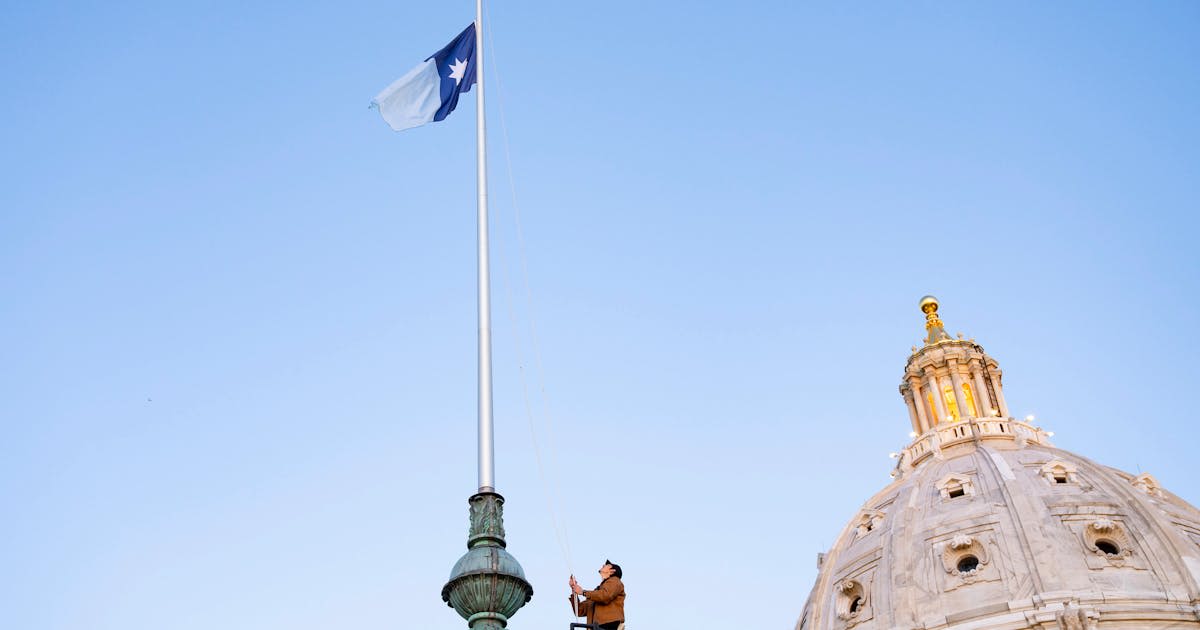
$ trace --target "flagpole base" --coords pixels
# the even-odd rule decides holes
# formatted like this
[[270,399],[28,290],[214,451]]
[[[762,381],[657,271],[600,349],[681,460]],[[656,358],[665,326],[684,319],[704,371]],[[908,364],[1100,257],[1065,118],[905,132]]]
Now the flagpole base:
[[456,563],[442,591],[442,599],[467,621],[470,630],[502,630],[513,615],[531,599],[533,591],[519,563],[506,549],[503,522],[503,497],[496,492],[480,492],[469,498],[470,510],[470,527],[467,544],[468,550]]

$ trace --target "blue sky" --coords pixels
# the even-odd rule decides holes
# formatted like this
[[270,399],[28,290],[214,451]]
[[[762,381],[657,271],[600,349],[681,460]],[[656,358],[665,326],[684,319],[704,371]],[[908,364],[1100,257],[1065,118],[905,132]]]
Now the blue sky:
[[[889,453],[907,442],[908,418],[897,388],[907,354],[923,333],[918,298],[936,293],[948,330],[974,336],[1000,361],[1013,413],[1034,413],[1062,447],[1124,470],[1150,472],[1185,500],[1200,502],[1193,400],[1200,347],[1196,200],[1200,191],[1200,7],[1192,3],[737,3],[612,1],[604,3],[495,3],[490,16],[499,77],[489,75],[494,257],[497,483],[506,498],[510,549],[525,567],[536,594],[510,628],[566,627],[566,572],[590,577],[606,556],[624,565],[631,627],[792,627],[824,551],[863,501],[888,482]],[[474,100],[443,122],[394,135],[367,105],[374,94],[448,41],[473,18],[473,3],[182,3],[44,3],[11,7],[0,25],[1,127],[0,274],[3,372],[0,376],[0,493],[9,514],[0,526],[0,626],[35,630],[465,627],[438,595],[466,540],[466,498],[475,490]],[[531,414],[570,542],[570,562],[556,542],[530,432]],[[504,139],[506,128],[532,298],[526,299]],[[536,327],[542,372],[531,349],[530,322]]]

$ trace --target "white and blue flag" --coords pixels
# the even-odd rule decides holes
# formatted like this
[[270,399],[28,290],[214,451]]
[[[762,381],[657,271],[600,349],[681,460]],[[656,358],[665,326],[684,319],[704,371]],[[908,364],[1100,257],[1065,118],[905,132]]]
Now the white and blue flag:
[[378,94],[372,101],[372,106],[378,109],[383,118],[395,132],[415,127],[434,121],[441,121],[456,107],[460,94],[469,91],[476,81],[476,28],[473,22],[447,45]]

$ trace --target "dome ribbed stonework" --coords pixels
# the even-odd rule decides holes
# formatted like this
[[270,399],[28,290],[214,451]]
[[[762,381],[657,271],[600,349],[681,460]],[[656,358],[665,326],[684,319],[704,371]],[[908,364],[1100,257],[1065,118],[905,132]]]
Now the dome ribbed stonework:
[[[930,391],[943,391],[942,406],[957,397],[959,413],[929,427],[930,418],[917,413],[916,398],[901,385],[917,437],[900,455],[893,482],[865,503],[820,562],[818,578],[796,628],[800,630],[989,629],[1200,628],[1200,511],[1166,490],[1149,474],[1131,475],[1052,446],[1048,433],[995,409],[1003,398],[995,364],[975,343],[937,337],[910,358],[904,383],[912,387],[914,373]],[[973,402],[963,393],[962,382],[979,384]],[[946,361],[951,349],[964,361]],[[914,363],[930,369],[913,372]]]

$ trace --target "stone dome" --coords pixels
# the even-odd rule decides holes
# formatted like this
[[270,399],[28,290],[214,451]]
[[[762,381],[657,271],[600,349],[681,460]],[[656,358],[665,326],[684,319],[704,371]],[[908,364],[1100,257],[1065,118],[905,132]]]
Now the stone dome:
[[1131,475],[1052,446],[1049,434],[1030,423],[1007,416],[997,364],[973,340],[951,339],[924,298],[921,304],[929,319],[927,343],[910,356],[901,388],[910,412],[914,441],[899,455],[893,482],[868,500],[844,529],[829,552],[820,556],[818,576],[796,630],[870,629],[983,629],[1200,628],[1200,511],[1163,488],[1150,474]]

